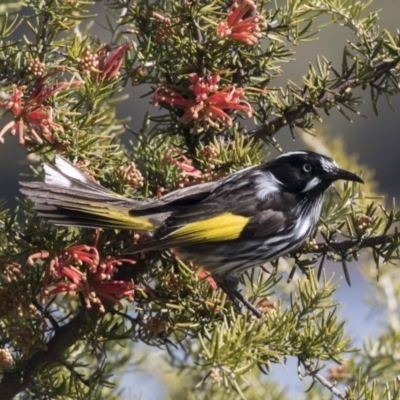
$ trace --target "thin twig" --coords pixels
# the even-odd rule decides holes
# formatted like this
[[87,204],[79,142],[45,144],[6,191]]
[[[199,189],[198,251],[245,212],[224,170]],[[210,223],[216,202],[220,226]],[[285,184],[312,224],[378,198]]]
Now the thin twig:
[[[63,358],[66,351],[80,340],[82,340],[87,332],[103,314],[99,311],[98,307],[94,306],[91,308],[81,308],[74,318],[65,324],[55,329],[52,338],[46,343],[46,347],[38,350],[30,356],[25,365],[22,369],[16,371],[4,372],[2,380],[0,382],[0,391],[2,400],[11,400],[19,393],[27,389],[34,381],[36,374],[45,367],[49,367],[58,363],[63,363]],[[146,268],[146,263],[139,259],[135,268],[131,268],[131,264],[125,268],[123,264],[113,278],[117,280],[124,280],[126,281],[135,280],[140,273]],[[106,312],[110,311],[114,308],[114,303],[103,300]]]
[[340,252],[345,252],[355,248],[358,250],[359,249],[370,247],[375,247],[380,245],[384,245],[396,240],[400,239],[400,235],[397,233],[392,234],[383,235],[365,238],[359,240],[355,239],[347,240],[339,242],[321,243],[317,244],[318,248],[310,252],[315,253],[326,253],[331,251]]
[[[116,41],[118,36],[121,30],[121,25],[119,25],[114,29],[113,29],[112,33],[112,37],[110,43],[112,46]],[[128,6],[127,2],[123,2],[125,6],[121,8],[120,16],[119,17],[119,21],[123,21],[121,20],[124,18],[128,11]],[[117,19],[117,23],[118,25],[118,20]]]
[[45,349],[40,349],[31,356],[22,370],[15,372],[5,372],[0,383],[0,391],[3,400],[11,400],[19,393],[26,389],[33,381],[37,372],[42,366],[56,363],[61,361],[66,350],[82,338],[88,325],[88,320],[97,318],[98,310],[94,309],[89,310],[81,309],[77,315],[68,323],[56,330],[54,335],[47,344]]
[[[296,120],[302,118],[315,107],[322,108],[329,102],[344,94],[348,88],[355,88],[366,83],[365,80],[360,81],[357,77],[352,76],[338,84],[333,88],[328,91],[322,91],[318,99],[317,104],[312,105],[303,103],[299,104],[295,109],[284,114],[283,116],[277,117],[265,122],[265,124],[261,126],[249,131],[249,136],[257,141],[274,135],[282,128],[287,125],[292,126]],[[370,71],[368,83],[373,83],[379,79],[398,64],[399,60],[388,62],[382,62],[370,68]]]
[[320,383],[325,387],[335,396],[342,400],[346,400],[346,396],[339,391],[334,385],[320,374],[317,369],[314,369],[309,361],[299,359],[299,362],[303,365],[305,369],[312,378]]
[[[51,27],[50,18],[51,20],[51,14],[48,12],[44,12],[41,22],[40,37],[41,43],[38,54],[39,54],[39,58],[41,62],[45,62],[46,60],[47,55],[47,51],[53,37],[50,33]],[[46,1],[45,3],[45,7],[49,7]]]

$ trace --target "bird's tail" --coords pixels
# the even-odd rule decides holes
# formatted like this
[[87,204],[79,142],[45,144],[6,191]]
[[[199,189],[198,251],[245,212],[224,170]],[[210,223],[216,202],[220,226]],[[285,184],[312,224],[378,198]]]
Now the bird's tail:
[[44,218],[55,224],[65,226],[96,227],[127,229],[150,232],[155,230],[169,214],[145,212],[148,203],[125,198],[105,188],[85,175],[73,165],[63,158],[58,156],[55,161],[55,166],[45,165],[45,182],[21,182],[22,187],[21,192],[28,196],[34,203],[39,216]]

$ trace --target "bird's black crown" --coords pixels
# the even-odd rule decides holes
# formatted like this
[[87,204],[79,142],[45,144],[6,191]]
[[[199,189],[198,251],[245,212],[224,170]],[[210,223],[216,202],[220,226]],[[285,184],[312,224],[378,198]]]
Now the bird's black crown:
[[348,171],[339,168],[333,159],[323,155],[309,151],[297,151],[284,154],[265,164],[264,171],[272,174],[277,184],[281,185],[284,190],[295,192],[307,192],[313,190],[324,191],[333,181],[341,179],[363,183],[362,179],[358,176]]

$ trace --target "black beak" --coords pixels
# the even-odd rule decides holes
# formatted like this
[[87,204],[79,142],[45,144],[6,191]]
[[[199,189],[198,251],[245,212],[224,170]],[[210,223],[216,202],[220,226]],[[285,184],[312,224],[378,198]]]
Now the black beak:
[[324,179],[333,181],[338,180],[344,180],[358,182],[364,184],[365,182],[357,175],[346,170],[338,168],[336,170],[326,174],[324,177]]

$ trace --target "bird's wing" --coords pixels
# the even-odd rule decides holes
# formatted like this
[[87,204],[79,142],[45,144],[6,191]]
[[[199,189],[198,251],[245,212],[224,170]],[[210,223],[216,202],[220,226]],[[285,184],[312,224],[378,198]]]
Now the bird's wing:
[[155,233],[154,237],[148,241],[128,249],[128,253],[157,249],[180,248],[198,243],[232,241],[238,239],[259,238],[272,239],[278,234],[285,235],[293,229],[295,218],[294,212],[289,205],[293,203],[293,195],[284,192],[260,202],[254,199],[254,191],[243,186],[240,190],[231,189],[229,193],[230,199],[224,198],[224,193],[222,197],[224,201],[215,197],[182,210],[178,213],[173,213]]
[[215,216],[188,223],[180,227],[173,230],[169,233],[161,237],[158,235],[147,241],[133,246],[124,252],[130,254],[143,251],[156,250],[163,250],[171,248],[178,248],[197,243],[214,242],[233,240],[239,238],[242,231],[249,222],[251,218],[226,212]]
[[174,191],[165,195],[158,200],[153,202],[152,206],[154,207],[168,205],[172,205],[176,206],[183,205],[188,205],[192,203],[200,201],[206,198],[220,183],[220,181],[213,181],[182,188]]
[[21,192],[28,196],[34,203],[39,216],[47,219],[54,224],[66,226],[97,227],[131,229],[142,231],[153,231],[161,225],[173,212],[183,207],[187,207],[197,203],[207,197],[217,186],[219,182],[211,182],[177,190],[157,200],[140,201],[127,198],[105,188],[87,176],[74,165],[62,157],[58,156],[55,159],[55,165],[44,164],[45,182],[21,182]]
[[291,213],[285,213],[283,210],[269,209],[255,215],[244,228],[241,233],[240,237],[244,239],[251,238],[258,238],[262,237],[266,239],[278,236],[283,233],[289,233],[293,227],[293,217]]
[[162,209],[168,206],[168,210],[175,210],[181,212],[181,208],[184,214],[186,215],[190,213],[191,206],[210,202],[215,198],[221,199],[222,196],[231,195],[233,194],[234,190],[239,191],[246,182],[245,175],[249,174],[249,171],[256,167],[250,167],[237,172],[217,181],[203,183],[179,189],[165,195],[158,200],[148,203],[140,208],[136,208],[134,212],[141,209]]
[[267,238],[272,238],[278,234],[284,232],[290,228],[287,218],[283,215],[282,211],[270,210],[266,210],[256,214],[252,217],[225,212],[218,215],[188,223],[161,237],[157,234],[146,242],[140,243],[126,250],[126,253],[135,253],[143,251],[156,250],[163,250],[171,248],[180,248],[198,243],[220,242],[263,237]]

